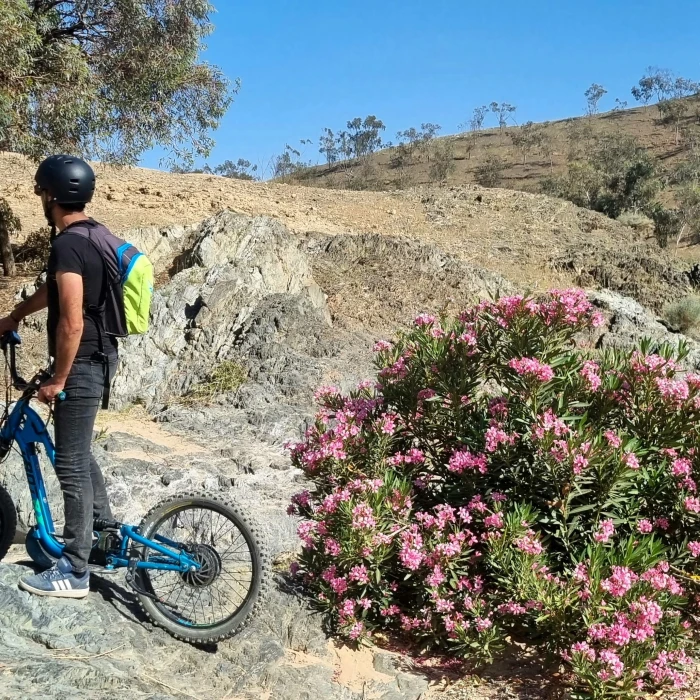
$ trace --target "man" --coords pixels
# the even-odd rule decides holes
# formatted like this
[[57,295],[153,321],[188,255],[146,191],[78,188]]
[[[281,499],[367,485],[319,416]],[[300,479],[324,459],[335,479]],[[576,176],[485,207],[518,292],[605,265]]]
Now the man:
[[[92,545],[93,518],[112,519],[103,476],[91,453],[93,427],[105,386],[109,386],[117,365],[117,340],[104,333],[99,311],[104,305],[108,284],[105,262],[98,248],[85,236],[71,232],[71,227],[89,220],[84,213],[85,205],[91,201],[95,188],[95,173],[85,161],[59,154],[48,158],[40,164],[35,176],[35,193],[40,196],[46,218],[59,234],[52,239],[46,282],[30,297],[20,304],[5,318],[0,320],[0,334],[16,329],[23,318],[48,307],[47,329],[49,353],[53,360],[52,378],[42,385],[38,394],[39,401],[54,404],[55,448],[55,469],[64,497],[64,554],[53,567],[44,572],[23,577],[18,585],[33,594],[84,599],[89,593],[89,575],[88,562]],[[56,400],[63,390],[66,399]]]

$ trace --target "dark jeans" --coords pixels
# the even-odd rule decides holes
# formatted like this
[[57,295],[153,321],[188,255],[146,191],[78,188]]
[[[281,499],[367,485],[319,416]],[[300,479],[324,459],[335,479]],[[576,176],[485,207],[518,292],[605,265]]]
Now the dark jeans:
[[64,528],[65,554],[76,572],[84,572],[87,567],[92,545],[93,518],[113,519],[103,476],[91,452],[92,435],[97,412],[100,408],[104,389],[105,371],[109,371],[110,382],[116,370],[117,358],[110,356],[108,369],[101,361],[85,358],[76,358],[65,385],[66,400],[54,404],[55,450],[55,469],[64,497]]

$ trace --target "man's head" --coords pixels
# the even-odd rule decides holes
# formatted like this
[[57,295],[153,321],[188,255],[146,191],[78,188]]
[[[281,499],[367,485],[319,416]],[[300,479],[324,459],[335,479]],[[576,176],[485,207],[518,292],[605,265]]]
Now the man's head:
[[58,225],[60,217],[72,213],[82,212],[86,204],[90,202],[95,190],[95,175],[90,165],[80,158],[67,155],[56,155],[46,158],[39,166],[35,175],[35,193],[41,197],[45,215],[49,223]]

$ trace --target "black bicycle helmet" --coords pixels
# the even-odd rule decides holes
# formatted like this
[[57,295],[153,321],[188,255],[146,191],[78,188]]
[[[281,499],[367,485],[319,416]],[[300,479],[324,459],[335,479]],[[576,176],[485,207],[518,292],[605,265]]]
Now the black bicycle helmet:
[[79,158],[67,155],[53,155],[42,161],[37,170],[35,176],[36,185],[35,190],[38,194],[45,190],[50,192],[53,197],[52,201],[58,204],[86,204],[90,202],[95,190],[95,173],[88,163]]

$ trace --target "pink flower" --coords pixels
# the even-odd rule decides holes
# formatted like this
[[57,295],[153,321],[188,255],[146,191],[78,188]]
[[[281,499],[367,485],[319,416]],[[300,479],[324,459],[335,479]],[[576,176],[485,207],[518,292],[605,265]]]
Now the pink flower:
[[332,386],[321,386],[314,394],[314,399],[317,403],[327,398],[339,396],[340,392],[339,388]]
[[445,581],[445,576],[440,566],[439,565],[435,565],[431,574],[426,578],[426,582],[429,586],[433,587],[437,587]]
[[493,623],[491,619],[478,617],[475,620],[475,626],[478,632],[481,632],[492,627]]
[[427,314],[421,314],[415,318],[414,323],[418,327],[430,325],[434,324],[436,320],[435,316]]
[[454,608],[454,603],[446,599],[440,598],[435,599],[435,607],[438,612],[443,613],[447,613],[451,612]]
[[551,409],[547,409],[539,418],[533,432],[538,439],[543,439],[545,433],[553,432],[556,437],[562,437],[569,434],[570,430],[566,424],[561,419],[554,415]]
[[347,591],[348,586],[345,577],[339,577],[331,579],[330,584],[331,588],[337,595],[341,595]]
[[587,583],[590,581],[586,564],[582,562],[577,565],[573,573],[573,577],[575,581],[583,583]]
[[700,556],[700,542],[696,541],[690,541],[687,546],[693,557],[697,557]]
[[647,582],[656,590],[666,590],[673,595],[682,595],[684,590],[673,576],[667,573],[670,568],[668,562],[660,562],[657,566],[650,569],[641,575],[641,579]]
[[610,445],[612,447],[616,449],[621,446],[622,442],[618,435],[614,431],[609,430],[604,433],[604,436]]
[[595,541],[601,543],[607,543],[612,536],[614,535],[615,531],[613,521],[608,519],[600,522],[599,527],[597,531],[593,536]]
[[385,617],[395,616],[400,612],[400,608],[397,605],[393,604],[388,607],[380,610],[380,614]]
[[671,403],[678,404],[688,399],[689,394],[689,388],[687,382],[683,380],[678,380],[656,377],[656,383],[659,391],[664,399]]
[[365,584],[369,583],[368,571],[365,565],[357,565],[352,567],[350,571],[348,576],[350,580],[358,583]]
[[581,654],[587,659],[592,662],[596,660],[596,652],[588,643],[584,642],[579,642],[572,645],[571,650],[572,654],[576,653]]
[[372,508],[366,503],[358,503],[352,510],[352,527],[355,529],[370,529],[376,526],[376,522]]
[[490,400],[488,406],[489,415],[493,417],[502,419],[507,417],[508,413],[508,404],[505,397],[498,397]]
[[655,354],[643,356],[636,350],[630,363],[633,370],[640,374],[666,374],[670,371],[674,371],[677,368],[675,363],[671,360],[667,360],[659,355]]
[[390,350],[392,347],[392,343],[388,341],[384,340],[379,340],[381,341],[376,342],[373,348],[374,352],[380,352]]
[[637,470],[641,467],[637,457],[633,452],[628,452],[630,453],[625,453],[621,459],[622,463],[626,465],[629,469]]
[[508,435],[505,431],[492,424],[487,430],[485,434],[485,448],[487,452],[492,453],[497,451],[500,444],[513,445],[517,439],[517,434]]
[[673,460],[671,470],[672,474],[677,477],[682,476],[689,476],[692,472],[692,464],[690,460],[686,458],[677,458]]
[[554,378],[554,372],[550,366],[542,363],[535,358],[523,358],[517,359],[513,358],[508,364],[509,367],[515,370],[517,374],[543,382],[547,382]]
[[588,361],[584,363],[580,373],[588,385],[589,390],[595,392],[600,386],[602,382],[599,372],[599,366],[596,362]]
[[653,526],[651,522],[647,519],[643,519],[637,522],[637,527],[638,531],[642,534],[648,534],[652,532]]
[[316,530],[316,523],[312,521],[302,521],[297,528],[297,534],[304,544],[304,547],[309,548],[313,548],[315,545],[314,534]]
[[598,657],[601,662],[607,665],[610,672],[615,679],[622,675],[624,669],[624,665],[617,654],[611,650],[607,649],[603,649],[599,653]]
[[601,581],[601,588],[608,593],[616,597],[623,597],[632,587],[639,577],[626,567],[614,566],[612,568],[613,573],[609,578]]
[[466,470],[472,470],[484,474],[487,472],[487,457],[483,454],[476,455],[465,449],[454,452],[449,461],[447,469],[452,472],[460,474]]
[[423,401],[432,398],[436,396],[436,392],[431,388],[427,388],[418,392],[417,397],[419,401]]
[[526,607],[512,601],[507,603],[502,604],[497,607],[497,612],[501,614],[520,615],[528,612]]
[[339,605],[339,613],[342,618],[347,618],[353,616],[355,611],[355,602],[351,599],[346,599]]
[[617,646],[621,647],[627,645],[630,641],[632,637],[630,630],[625,624],[618,622],[609,626],[606,636],[609,641]]
[[691,512],[696,513],[700,512],[700,500],[695,497],[686,497],[684,500],[684,506],[687,511]]
[[502,514],[501,512],[496,512],[489,516],[484,519],[484,524],[486,528],[503,529],[504,525]]
[[333,538],[327,538],[324,543],[325,550],[326,554],[333,556],[337,556],[340,554],[341,550],[340,544]]
[[364,624],[361,622],[356,622],[352,627],[348,634],[349,638],[352,640],[356,640],[361,637],[364,631]]
[[663,517],[659,517],[654,519],[654,526],[660,530],[664,531],[668,530],[669,526],[669,522],[667,518]]
[[575,454],[573,461],[573,473],[576,475],[580,475],[585,469],[588,465],[588,460],[581,454]]
[[397,416],[394,414],[386,414],[382,417],[381,424],[381,431],[386,434],[390,435],[394,433],[396,426],[396,422]]
[[533,534],[528,533],[528,534],[515,540],[514,541],[514,545],[519,549],[529,555],[538,555],[543,552],[543,547]]

